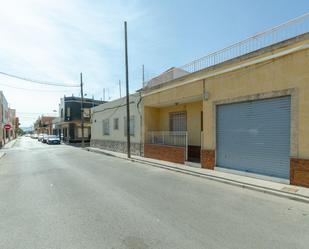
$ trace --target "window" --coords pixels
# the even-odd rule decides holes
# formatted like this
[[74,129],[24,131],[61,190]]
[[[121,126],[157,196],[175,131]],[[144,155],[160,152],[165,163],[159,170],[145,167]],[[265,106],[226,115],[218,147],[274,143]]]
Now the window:
[[114,118],[114,124],[113,122],[114,126],[114,130],[119,130],[119,118]]
[[110,135],[109,123],[109,119],[105,119],[104,121],[103,119],[103,135]]
[[[89,132],[88,128],[84,128],[84,138],[87,138],[89,134]],[[78,137],[81,138],[82,136],[82,129],[80,128],[78,128],[77,132],[78,130]]]
[[169,114],[169,121],[170,131],[187,131],[187,127],[186,112],[174,112]]
[[[130,135],[133,136],[135,135],[135,118],[136,117],[132,116],[130,118]],[[126,137],[127,135],[127,117],[124,117],[124,133]]]
[[67,117],[70,117],[70,107],[67,107]]
[[83,108],[83,112],[84,118],[90,118],[91,114],[90,116],[91,112],[90,108]]

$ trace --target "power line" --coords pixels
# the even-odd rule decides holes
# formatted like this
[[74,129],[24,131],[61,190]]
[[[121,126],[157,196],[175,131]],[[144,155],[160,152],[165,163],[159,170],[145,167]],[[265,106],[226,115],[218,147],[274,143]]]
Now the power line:
[[30,91],[45,92],[66,92],[70,90],[53,90],[55,91],[51,90],[35,89],[26,88],[13,86],[3,83],[0,83],[0,85],[5,86],[11,88],[23,90]]
[[17,112],[17,115],[22,116],[26,116],[30,117],[31,115],[31,117],[36,116],[46,115],[51,116],[57,116],[57,113],[29,113]]
[[79,87],[79,85],[75,84],[77,85],[70,85],[63,83],[57,83],[45,81],[41,81],[24,77],[11,74],[3,72],[0,71],[0,74],[13,78],[19,79],[21,80],[30,82],[38,84],[47,85],[57,86],[66,87]]

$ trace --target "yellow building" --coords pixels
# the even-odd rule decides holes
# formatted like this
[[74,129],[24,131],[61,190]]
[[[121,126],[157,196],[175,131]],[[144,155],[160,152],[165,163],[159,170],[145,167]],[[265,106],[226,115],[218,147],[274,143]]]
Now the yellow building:
[[[275,179],[286,181],[296,185],[309,186],[309,32],[309,13],[297,19],[210,55],[179,68],[172,68],[147,83],[143,90],[144,110],[143,127],[145,156],[180,163],[188,161],[199,163],[203,168],[236,172],[271,177]],[[282,30],[294,30],[300,23],[305,27],[287,36],[279,37]]]

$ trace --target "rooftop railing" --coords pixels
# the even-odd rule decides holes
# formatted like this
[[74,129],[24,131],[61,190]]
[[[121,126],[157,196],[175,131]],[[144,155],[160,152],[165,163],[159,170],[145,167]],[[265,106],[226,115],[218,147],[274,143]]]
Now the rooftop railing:
[[296,18],[277,26],[260,33],[258,33],[246,39],[236,43],[223,49],[203,57],[192,62],[177,68],[173,68],[155,77],[144,83],[144,87],[151,87],[156,86],[161,84],[181,77],[187,74],[193,73],[201,70],[221,63],[243,55],[248,54],[263,48],[289,39],[309,32],[309,13],[308,13]]

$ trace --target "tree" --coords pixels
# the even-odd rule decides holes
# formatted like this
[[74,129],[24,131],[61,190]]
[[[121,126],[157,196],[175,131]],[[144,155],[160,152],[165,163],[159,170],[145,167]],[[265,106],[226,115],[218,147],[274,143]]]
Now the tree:
[[15,135],[21,136],[25,134],[25,133],[21,128],[17,128],[15,133],[17,134]]

